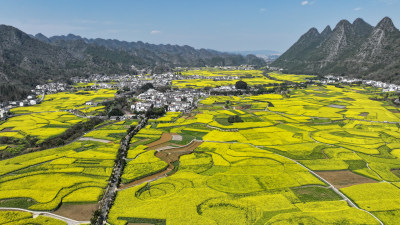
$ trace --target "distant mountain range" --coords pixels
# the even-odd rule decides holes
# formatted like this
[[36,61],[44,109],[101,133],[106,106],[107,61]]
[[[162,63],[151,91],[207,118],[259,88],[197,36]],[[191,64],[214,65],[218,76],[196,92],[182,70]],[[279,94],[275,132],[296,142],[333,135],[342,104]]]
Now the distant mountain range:
[[74,35],[46,37],[42,34],[29,35],[14,27],[0,24],[0,101],[11,99],[18,99],[35,85],[51,80],[55,81],[59,80],[66,81],[73,76],[85,76],[96,73],[134,73],[133,68],[143,69],[144,68],[151,69],[155,72],[162,72],[177,66],[223,66],[228,65],[232,66],[244,64],[265,65],[265,61],[253,55],[244,56],[237,54],[224,53],[206,49],[196,49],[190,46],[166,45],[157,45],[140,42],[130,42],[114,40],[96,39],[88,39]]
[[284,68],[287,72],[324,75],[326,74],[341,75],[366,79],[380,80],[400,84],[400,32],[394,25],[390,18],[385,17],[374,27],[359,18],[352,23],[346,20],[340,21],[332,31],[328,25],[320,34],[316,28],[311,28],[308,32],[301,36],[299,40],[275,61],[272,64],[272,66]]
[[281,54],[280,52],[272,50],[255,50],[251,51],[231,51],[227,53],[238,54],[245,56],[250,55],[254,55],[258,57],[262,58],[268,62],[270,62],[276,60]]

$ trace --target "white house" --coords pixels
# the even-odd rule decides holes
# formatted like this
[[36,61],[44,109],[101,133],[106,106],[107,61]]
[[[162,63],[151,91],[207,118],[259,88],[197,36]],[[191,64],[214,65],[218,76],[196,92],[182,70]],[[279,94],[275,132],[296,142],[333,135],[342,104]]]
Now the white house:
[[0,118],[3,118],[5,116],[6,112],[4,109],[0,109]]
[[131,109],[134,110],[138,111],[139,112],[146,111],[150,108],[152,104],[150,103],[140,102],[135,103],[137,104],[131,105]]

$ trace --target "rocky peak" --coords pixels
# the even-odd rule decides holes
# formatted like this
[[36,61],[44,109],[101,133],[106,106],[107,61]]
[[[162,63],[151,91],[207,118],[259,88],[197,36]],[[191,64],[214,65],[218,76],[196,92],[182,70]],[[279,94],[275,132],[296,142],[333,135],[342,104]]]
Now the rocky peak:
[[43,42],[47,43],[51,42],[50,41],[46,36],[41,33],[39,33],[37,34],[33,37]]
[[308,42],[313,41],[319,39],[321,35],[316,28],[312,27],[314,28],[312,28],[307,32],[303,35],[301,37],[298,42],[300,43],[304,42]]
[[324,38],[328,36],[332,33],[332,30],[330,26],[329,25],[321,32],[321,36],[325,37]]
[[352,27],[352,24],[347,20],[341,20],[336,26],[333,31],[334,33],[337,30],[348,29]]
[[353,28],[356,34],[356,35],[360,36],[365,37],[369,36],[373,29],[373,28],[370,24],[366,23],[363,19],[359,18],[357,18],[353,23]]
[[400,79],[393,80],[400,66],[400,32],[394,25],[390,18],[385,17],[374,27],[359,18],[352,23],[346,20],[340,21],[330,33],[328,27],[320,34],[323,36],[329,33],[318,45],[309,45],[305,48],[298,48],[292,47],[271,64],[273,66],[285,68],[288,72],[293,73],[335,74],[339,75],[348,74],[355,77],[366,77],[376,79],[395,81],[400,84]]
[[4,25],[0,25],[0,46],[3,45],[19,44],[20,45],[27,40],[31,39],[29,36],[18,29],[11,26]]
[[396,27],[394,25],[392,21],[389,17],[386,17],[384,18],[379,22],[375,28],[375,30],[379,29],[385,31],[391,32],[398,31]]
[[359,18],[357,18],[357,19],[353,21],[353,26],[359,26],[368,25],[368,23],[366,23],[363,19]]
[[313,27],[314,28],[312,28],[307,32],[303,35],[305,36],[312,37],[319,37],[320,35],[320,34],[317,29]]

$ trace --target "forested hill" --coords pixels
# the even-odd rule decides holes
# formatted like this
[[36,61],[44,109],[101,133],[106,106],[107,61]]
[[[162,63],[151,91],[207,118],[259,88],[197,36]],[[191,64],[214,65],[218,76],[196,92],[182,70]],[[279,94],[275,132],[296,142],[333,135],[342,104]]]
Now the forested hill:
[[33,36],[11,26],[0,25],[0,101],[15,99],[19,99],[30,89],[35,85],[51,80],[55,81],[60,80],[64,81],[73,76],[85,76],[95,73],[133,73],[133,67],[140,69],[146,68],[161,72],[177,66],[216,66],[249,64],[256,65],[264,65],[265,61],[253,55],[244,56],[233,54],[229,54],[207,49],[196,49],[189,46],[167,45],[157,45],[140,42],[127,42],[115,40],[89,39],[74,35],[47,37],[41,34]]
[[342,75],[366,79],[380,80],[400,84],[400,32],[394,25],[390,18],[385,17],[374,27],[370,25],[360,18],[351,23],[346,20],[340,21],[332,31],[328,25],[320,34],[316,28],[312,28],[306,33],[292,46],[271,65],[284,68],[289,72],[294,73],[316,74],[323,75],[327,74]]

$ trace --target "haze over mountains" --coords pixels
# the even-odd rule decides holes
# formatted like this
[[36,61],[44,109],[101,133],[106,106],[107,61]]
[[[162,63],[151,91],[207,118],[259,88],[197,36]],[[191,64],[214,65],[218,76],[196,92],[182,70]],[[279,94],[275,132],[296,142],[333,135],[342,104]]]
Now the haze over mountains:
[[306,33],[271,65],[284,68],[289,72],[294,73],[314,74],[323,75],[327,74],[342,75],[366,79],[380,80],[395,83],[400,83],[400,32],[394,25],[390,18],[385,17],[374,27],[359,18],[352,23],[346,20],[340,21],[333,30],[328,26],[320,33],[316,28],[312,28]]
[[42,34],[29,35],[12,26],[0,25],[0,101],[6,99],[18,99],[35,85],[50,80],[56,81],[61,80],[65,82],[71,76],[85,76],[96,73],[112,74],[121,73],[135,73],[133,66],[138,69],[147,68],[159,73],[177,66],[212,66],[239,65],[243,64],[264,65],[265,61],[253,55],[244,56],[237,54],[231,54],[205,49],[196,49],[190,46],[166,45],[158,45],[139,42],[128,42],[115,40],[95,39],[88,39],[74,35],[47,37]]

